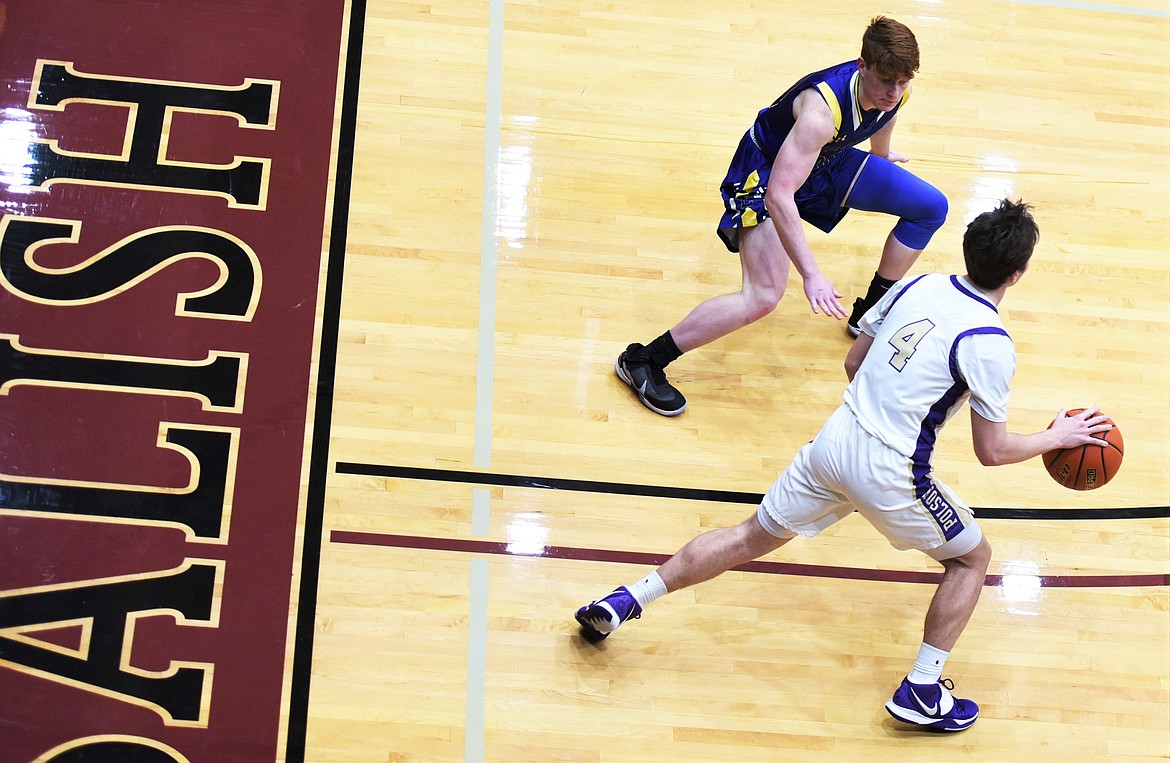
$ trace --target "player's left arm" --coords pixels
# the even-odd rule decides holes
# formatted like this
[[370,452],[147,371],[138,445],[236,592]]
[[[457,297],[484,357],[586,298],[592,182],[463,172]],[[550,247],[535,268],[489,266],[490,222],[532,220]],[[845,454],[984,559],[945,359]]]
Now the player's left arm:
[[1091,435],[1113,428],[1096,407],[1073,416],[1067,416],[1063,410],[1049,429],[1025,435],[1008,431],[1007,416],[1010,381],[1015,371],[1015,353],[1007,334],[988,332],[971,334],[962,338],[955,349],[954,358],[962,378],[970,389],[971,422],[974,452],[982,465],[991,466],[1021,462],[1055,449],[1094,443],[1102,446],[1105,442]]
[[1105,441],[1091,435],[1112,429],[1107,416],[1099,414],[1100,408],[1091,408],[1071,417],[1062,409],[1050,429],[1025,435],[1008,431],[1007,422],[995,422],[985,418],[972,407],[971,421],[974,451],[981,464],[991,466],[1021,462],[1058,448],[1069,448],[1087,444],[1105,445]]

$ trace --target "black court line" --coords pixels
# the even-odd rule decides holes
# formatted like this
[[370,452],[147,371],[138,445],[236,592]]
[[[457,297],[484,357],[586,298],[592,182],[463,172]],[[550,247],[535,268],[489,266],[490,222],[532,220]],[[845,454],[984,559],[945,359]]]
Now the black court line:
[[[400,535],[370,532],[331,530],[330,541],[334,543],[525,557],[565,559],[659,566],[671,555],[616,550],[558,546],[541,546],[537,548],[503,542]],[[891,570],[813,565],[758,560],[732,568],[739,571],[778,575],[906,583],[939,584],[943,574],[936,572]],[[1042,587],[1095,588],[1170,586],[1170,574],[1106,575],[1036,575],[986,575],[984,586],[1002,586],[1006,580],[1024,577],[1037,579]]]
[[293,657],[285,760],[289,763],[304,761],[322,539],[326,484],[329,470],[329,450],[344,269],[347,238],[366,6],[365,0],[351,0],[347,47],[329,248],[327,257],[314,418],[301,555],[300,582]]
[[[755,493],[623,483],[464,471],[339,462],[336,467],[337,473],[364,476],[558,490],[756,505],[761,502],[763,494]],[[1034,520],[1093,520],[1170,518],[1170,506],[1150,507],[1079,509],[1060,508],[1038,509],[972,507],[979,519]]]

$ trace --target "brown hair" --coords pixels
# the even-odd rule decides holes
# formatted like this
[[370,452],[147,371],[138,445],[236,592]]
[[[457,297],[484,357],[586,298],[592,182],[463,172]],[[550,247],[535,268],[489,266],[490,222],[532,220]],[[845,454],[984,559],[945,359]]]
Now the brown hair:
[[1031,206],[1025,203],[1003,199],[995,209],[981,214],[969,223],[963,238],[963,253],[969,279],[976,286],[982,289],[994,290],[1001,286],[1017,271],[1026,270],[1039,238],[1039,230],[1031,214]]
[[873,19],[863,35],[861,55],[867,66],[875,70],[880,76],[901,79],[912,79],[919,68],[919,48],[913,32],[906,26],[892,19],[882,16],[878,16]]

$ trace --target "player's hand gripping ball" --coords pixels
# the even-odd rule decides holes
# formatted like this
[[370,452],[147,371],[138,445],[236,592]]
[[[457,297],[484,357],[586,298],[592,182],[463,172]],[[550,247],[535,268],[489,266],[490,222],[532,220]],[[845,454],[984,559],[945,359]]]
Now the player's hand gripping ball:
[[[1055,481],[1065,487],[1076,490],[1090,490],[1103,486],[1115,476],[1120,467],[1124,452],[1124,442],[1119,429],[1111,419],[1104,423],[1113,424],[1113,428],[1092,436],[1106,442],[1103,447],[1091,444],[1050,451],[1042,456],[1044,466]],[[1067,410],[1067,415],[1074,416],[1085,409]]]

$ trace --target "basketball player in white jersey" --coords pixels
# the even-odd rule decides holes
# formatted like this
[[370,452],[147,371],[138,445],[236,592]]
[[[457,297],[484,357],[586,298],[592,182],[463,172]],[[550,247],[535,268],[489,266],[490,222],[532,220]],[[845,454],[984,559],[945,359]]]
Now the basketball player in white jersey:
[[1006,293],[1025,273],[1039,234],[1027,204],[1005,200],[970,223],[963,239],[966,276],[934,274],[900,280],[860,321],[860,334],[844,362],[849,381],[843,403],[768,490],[758,510],[739,526],[714,530],[697,536],[652,574],[576,611],[585,639],[599,642],[662,595],[709,579],[779,548],[798,535],[811,537],[857,510],[898,549],[918,549],[943,564],[944,574],[926,615],[923,640],[915,664],[885,707],[896,719],[934,731],[962,731],[978,718],[977,704],[951,695],[952,682],[941,677],[945,660],[970,618],[983,587],[992,551],[969,507],[932,475],[931,460],[938,430],[969,399],[974,450],[980,462],[988,466],[1020,462],[1057,448],[1103,443],[1091,435],[1112,428],[1095,407],[1071,417],[1062,410],[1050,429],[1026,435],[1007,431],[1009,385],[1015,369],[1015,351],[996,308]]

